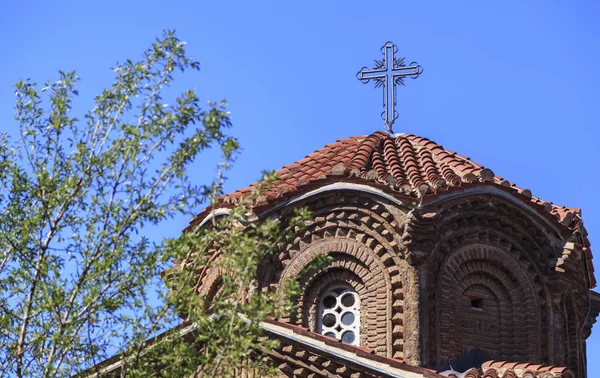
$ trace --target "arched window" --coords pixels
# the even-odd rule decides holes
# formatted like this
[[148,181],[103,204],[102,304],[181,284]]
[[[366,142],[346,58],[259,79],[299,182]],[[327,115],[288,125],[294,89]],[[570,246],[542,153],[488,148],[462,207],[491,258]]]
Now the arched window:
[[318,331],[323,335],[341,340],[345,343],[355,345],[359,345],[360,316],[360,303],[358,295],[354,289],[348,285],[342,285],[338,284],[330,286],[324,290],[323,294],[320,299],[317,323]]

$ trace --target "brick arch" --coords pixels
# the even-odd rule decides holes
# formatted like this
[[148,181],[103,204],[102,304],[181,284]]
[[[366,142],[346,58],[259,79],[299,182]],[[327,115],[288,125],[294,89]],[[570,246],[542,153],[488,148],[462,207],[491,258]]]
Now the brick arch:
[[[507,359],[517,361],[535,361],[539,359],[539,310],[534,287],[529,278],[515,259],[501,249],[479,244],[460,248],[448,256],[442,264],[437,281],[436,295],[437,315],[437,340],[438,360],[458,358],[465,352],[464,348],[481,347],[497,354],[494,359]],[[493,294],[491,309],[486,312],[485,308],[480,312],[469,307],[468,298],[464,298],[463,294],[478,284]],[[518,348],[525,343],[525,347],[522,351]]]
[[[203,275],[202,279],[198,281],[197,293],[202,296],[207,300],[209,305],[212,300],[218,292],[222,289],[223,281],[223,277],[228,273],[222,268],[224,256],[218,251],[214,256]],[[250,295],[258,289],[258,282],[256,282],[249,287],[243,288],[240,293],[241,295],[240,300],[245,301],[248,297]]]
[[[325,289],[337,283],[342,283],[350,285],[358,294],[361,301],[361,324],[367,331],[366,321],[371,318],[377,317],[377,314],[369,313],[370,304],[372,304],[372,289],[367,287],[360,276],[345,268],[338,266],[346,264],[332,264],[333,266],[322,272],[307,285],[304,288],[301,299],[299,299],[301,306],[298,310],[302,317],[301,325],[315,331],[317,328],[317,318],[319,299]],[[364,332],[361,328],[361,336]]]
[[206,275],[201,282],[201,284],[198,289],[198,293],[202,296],[212,297],[211,292],[213,295],[216,289],[215,286],[219,285],[219,281],[220,281],[223,273],[221,268],[220,269],[216,263],[214,266]]
[[[481,294],[481,290],[469,290],[481,286],[492,296],[492,304],[487,297],[485,310],[488,323],[487,330],[492,346],[486,345],[475,345],[498,353],[492,358],[499,359],[506,358],[511,359],[514,350],[522,346],[520,342],[515,342],[514,338],[519,335],[518,324],[528,323],[527,319],[523,319],[523,313],[515,309],[514,303],[524,299],[514,291],[520,289],[513,281],[514,277],[503,279],[487,273],[476,272],[467,274],[458,286],[463,294],[462,302],[471,298],[471,295]],[[458,301],[454,303],[464,308],[457,308],[455,312],[460,314],[469,303],[459,303]],[[490,264],[478,264],[481,268],[490,268]],[[491,311],[495,319],[488,318]],[[477,340],[477,333],[472,338]],[[441,322],[444,316],[440,316]],[[471,266],[468,270],[475,268]],[[461,318],[461,322],[466,319]],[[535,344],[535,340],[530,341]]]
[[[357,241],[350,239],[324,239],[311,244],[301,253],[295,254],[282,273],[278,287],[282,287],[285,280],[300,277],[301,281],[302,294],[297,298],[297,305],[298,311],[289,320],[315,330],[315,315],[317,311],[318,299],[326,285],[336,282],[344,282],[350,284],[357,292],[361,300],[361,345],[374,349],[378,353],[391,356],[393,341],[392,336],[392,321],[389,309],[392,298],[392,284],[386,267],[376,254],[371,250]],[[326,266],[322,266],[316,271],[310,271],[310,264],[318,255],[329,255],[331,259]]]
[[[492,344],[495,342],[501,345],[510,344],[513,335],[511,317],[514,313],[511,303],[510,295],[507,289],[503,286],[501,282],[494,278],[486,275],[470,274],[458,288],[462,292],[457,301],[453,303],[454,307],[450,313],[461,314],[465,312],[469,315],[484,315],[482,319],[473,319],[470,317],[461,316],[460,321],[461,331],[466,338],[470,338],[471,344],[476,344],[474,346],[486,349],[492,358],[499,358],[502,353],[491,353],[497,350],[497,346]],[[469,312],[477,311],[468,308],[469,302],[473,297],[477,297],[485,301],[484,310],[486,314],[469,314]],[[480,342],[477,332],[479,327],[485,328],[485,332],[490,340],[484,340]],[[466,347],[457,340],[453,339],[452,342],[456,342],[464,348],[460,352],[468,352],[473,346]],[[488,323],[484,326],[475,322],[483,320]],[[439,320],[444,323],[443,314]],[[503,307],[503,305],[507,303],[510,305]],[[491,341],[492,345],[487,345]]]
[[[437,205],[443,207],[436,216],[440,231],[454,234],[452,238],[445,241],[450,244],[454,244],[454,248],[461,244],[461,238],[473,237],[478,232],[477,239],[487,239],[489,244],[496,245],[504,249],[510,249],[519,259],[528,262],[528,269],[534,271],[536,275],[547,276],[553,271],[553,267],[549,266],[546,261],[557,257],[562,251],[562,246],[553,245],[551,233],[546,224],[536,219],[529,213],[525,212],[513,203],[500,197],[487,195],[483,196],[470,196],[454,199]],[[448,252],[443,248],[436,248],[435,255]]]
[[[351,243],[362,247],[355,251],[348,250],[349,253],[358,253],[356,257],[367,264],[372,272],[378,265],[385,274],[378,278],[384,280],[388,288],[378,305],[387,312],[386,332],[388,336],[384,340],[385,348],[380,345],[375,350],[389,357],[404,359],[405,332],[404,305],[404,289],[408,264],[404,258],[404,250],[399,237],[401,230],[397,217],[401,216],[402,210],[382,199],[378,199],[348,191],[330,192],[318,197],[313,197],[294,205],[308,207],[312,214],[312,219],[306,223],[306,228],[297,232],[282,249],[275,264],[280,266],[275,271],[273,285],[278,286],[283,276],[289,274],[293,261],[305,258],[307,252],[313,246],[339,242]],[[340,252],[340,247],[330,248],[330,251]],[[292,209],[288,208],[281,211],[286,212]]]
[[[360,299],[360,346],[368,347],[373,349],[377,348],[377,341],[380,339],[386,339],[387,335],[383,332],[368,332],[372,329],[378,330],[372,325],[379,315],[375,304],[377,298],[373,296],[373,290],[364,284],[360,277],[347,269],[339,267],[332,267],[319,275],[306,286],[303,292],[303,299],[297,311],[302,313],[302,326],[309,328],[312,332],[317,332],[318,311],[319,301],[326,289],[337,284],[346,284],[352,287],[357,293]],[[384,349],[380,347],[380,352],[385,353]]]
[[437,314],[434,310],[438,275],[445,258],[458,249],[474,245],[485,245],[503,251],[516,262],[524,276],[531,282],[539,316],[537,324],[539,352],[534,362],[552,364],[551,352],[553,335],[550,325],[550,290],[547,286],[549,280],[556,276],[553,266],[550,262],[562,253],[561,240],[541,223],[514,205],[501,198],[479,195],[453,199],[422,210],[429,216],[416,218],[415,223],[408,236],[412,238],[414,246],[408,248],[418,252],[423,250],[426,256],[424,272],[432,284],[424,290],[426,307],[427,345],[424,360],[434,364],[439,354],[435,332],[438,321]]
[[391,211],[382,203],[376,201],[369,197],[357,195],[351,191],[343,193],[334,193],[323,197],[311,198],[310,202],[298,204],[309,208],[313,215],[313,219],[307,223],[307,229],[288,244],[286,248],[281,251],[280,260],[284,262],[302,249],[302,244],[333,236],[355,238],[379,254],[384,260],[385,266],[397,265],[403,257],[403,251],[396,239],[396,235],[401,231],[398,223]]
[[222,288],[223,283],[222,276],[218,275],[211,280],[210,283],[203,288],[203,293],[207,301],[212,301],[212,300],[215,296]]
[[[462,222],[458,222],[451,227],[452,238],[444,240],[443,244],[434,253],[435,259],[444,258],[448,251],[453,250],[460,246],[467,245],[472,241],[484,243],[497,247],[510,253],[518,259],[522,266],[526,266],[526,270],[536,277],[540,277],[545,276],[550,268],[545,262],[546,256],[541,256],[541,250],[547,249],[547,245],[542,245],[537,242],[522,238],[514,233],[514,227],[518,227],[518,225],[511,225],[510,228],[505,224],[500,222],[490,227],[485,225],[475,223],[469,224]],[[485,218],[486,221],[494,220],[494,218]],[[473,221],[482,221],[481,217]],[[542,285],[538,285],[540,290]]]

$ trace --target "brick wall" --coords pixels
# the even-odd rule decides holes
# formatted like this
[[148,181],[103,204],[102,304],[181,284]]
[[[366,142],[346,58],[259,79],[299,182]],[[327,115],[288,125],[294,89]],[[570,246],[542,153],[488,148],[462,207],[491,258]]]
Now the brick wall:
[[[337,193],[311,199],[301,204],[309,207],[313,213],[313,220],[307,224],[307,229],[296,235],[284,249],[279,257],[280,269],[275,276],[276,288],[286,279],[302,276],[303,293],[298,300],[298,312],[288,320],[316,331],[316,317],[318,299],[326,287],[335,282],[343,282],[351,285],[358,292],[361,302],[361,345],[371,348],[381,355],[404,359],[405,316],[404,311],[405,261],[398,243],[397,217],[403,213],[388,203],[381,203],[368,196],[358,196],[352,192],[345,195]],[[307,266],[319,254],[331,255],[331,263],[307,275],[303,275]]]
[[510,255],[496,248],[480,244],[461,248],[453,253],[444,261],[438,281],[437,300],[439,317],[438,336],[439,360],[459,358],[466,352],[477,347],[487,350],[494,359],[514,361],[526,361],[537,362],[540,358],[538,354],[539,344],[539,306],[533,286],[528,277],[522,269]]
[[[440,360],[457,358],[476,347],[486,350],[492,358],[581,368],[580,328],[587,310],[585,272],[578,248],[563,251],[568,235],[560,235],[547,224],[502,198],[479,194],[450,199],[412,209],[374,195],[352,191],[326,192],[283,208],[269,215],[284,220],[294,207],[306,206],[314,213],[305,230],[297,230],[278,254],[264,263],[258,275],[258,289],[277,290],[285,279],[301,279],[302,294],[298,299],[297,310],[287,321],[315,330],[318,301],[323,290],[333,283],[347,283],[355,289],[361,300],[361,344],[384,356],[397,358],[413,365],[434,364]],[[315,271],[306,272],[310,262],[320,254],[331,255],[330,263]],[[208,293],[207,284],[217,282],[218,270],[206,271],[202,292]],[[563,273],[554,267],[559,258],[567,261],[572,273]]]
[[462,294],[460,299],[458,311],[460,320],[460,327],[455,331],[461,336],[461,354],[464,354],[477,347],[485,350],[492,359],[500,359],[500,350],[498,342],[501,336],[501,328],[502,320],[501,303],[493,290],[486,286],[481,284],[474,284],[465,290]]

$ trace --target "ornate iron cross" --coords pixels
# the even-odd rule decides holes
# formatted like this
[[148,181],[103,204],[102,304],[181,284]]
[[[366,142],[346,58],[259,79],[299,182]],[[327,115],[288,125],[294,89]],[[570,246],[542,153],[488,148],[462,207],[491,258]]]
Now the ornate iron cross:
[[388,129],[388,132],[393,133],[392,126],[394,122],[399,116],[395,109],[396,105],[396,93],[395,89],[396,85],[404,85],[404,77],[409,76],[415,80],[423,71],[422,67],[415,62],[411,62],[407,67],[404,63],[404,58],[394,58],[398,48],[391,42],[387,42],[381,49],[384,56],[383,61],[375,60],[375,66],[372,70],[364,66],[357,74],[357,78],[365,84],[373,80],[375,81],[375,88],[384,86],[383,97],[383,102],[384,110],[381,115]]

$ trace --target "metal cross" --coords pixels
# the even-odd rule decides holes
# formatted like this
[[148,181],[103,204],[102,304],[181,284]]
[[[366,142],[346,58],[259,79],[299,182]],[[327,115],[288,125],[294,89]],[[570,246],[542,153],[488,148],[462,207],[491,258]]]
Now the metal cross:
[[404,58],[394,58],[398,48],[391,42],[387,42],[381,49],[384,56],[383,61],[375,60],[375,67],[371,70],[364,66],[357,74],[357,78],[366,84],[371,80],[375,80],[375,88],[384,86],[383,99],[384,110],[381,115],[388,129],[388,132],[393,133],[392,126],[394,122],[399,116],[395,109],[396,105],[396,98],[395,85],[404,85],[404,77],[409,76],[415,80],[423,71],[422,67],[415,62],[410,63],[407,67],[404,63]]

